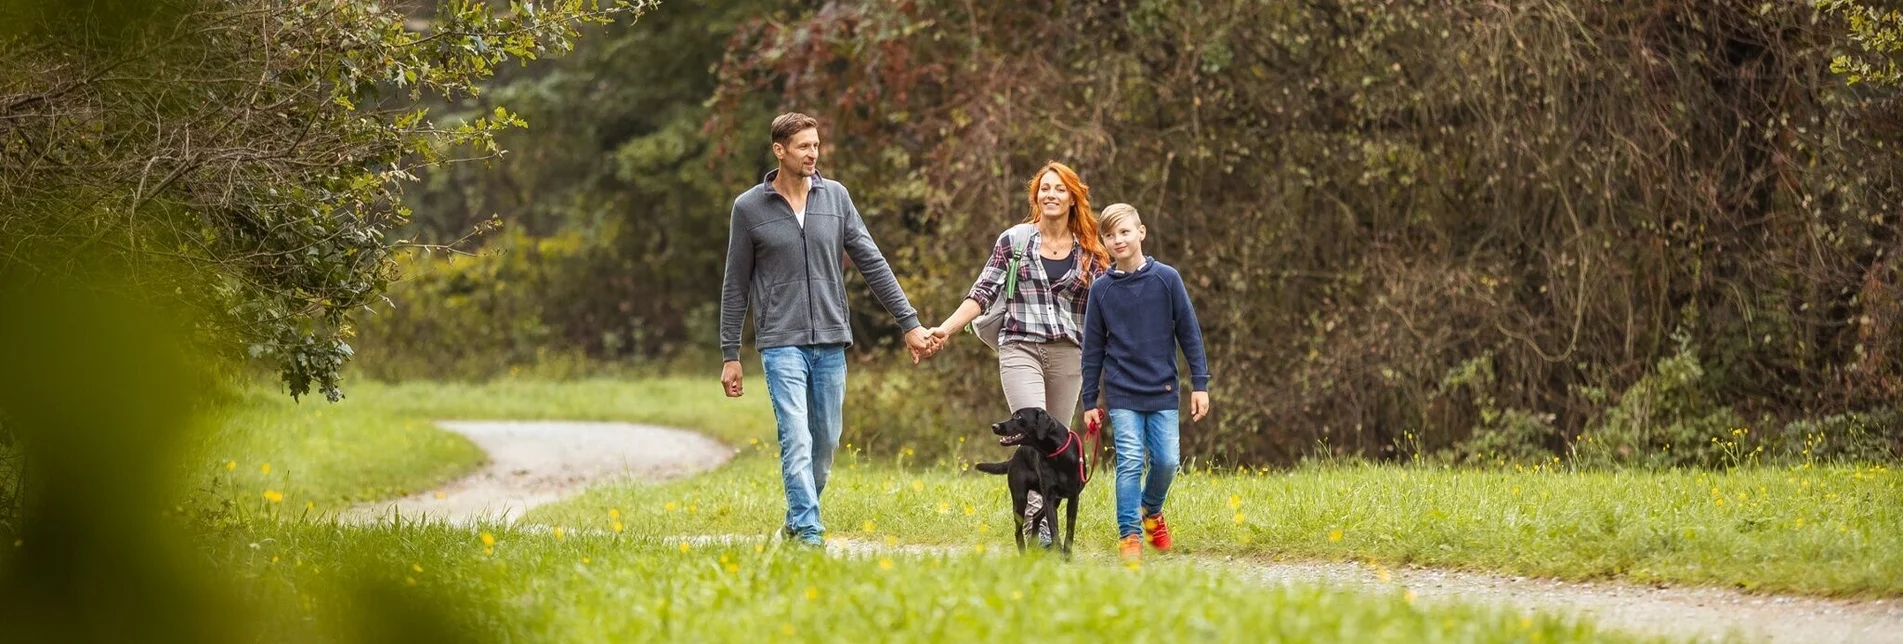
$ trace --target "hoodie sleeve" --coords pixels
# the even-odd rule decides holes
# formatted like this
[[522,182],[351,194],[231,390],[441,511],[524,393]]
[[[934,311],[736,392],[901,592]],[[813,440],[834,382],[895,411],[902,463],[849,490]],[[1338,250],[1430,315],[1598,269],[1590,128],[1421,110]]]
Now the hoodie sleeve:
[[1176,339],[1189,364],[1192,387],[1193,391],[1207,392],[1210,375],[1199,323],[1180,274],[1172,269],[1169,282],[1171,287]]
[[1092,303],[1086,307],[1081,353],[1082,371],[1082,388],[1080,400],[1085,410],[1102,407],[1099,396],[1102,367],[1107,339],[1107,330],[1101,297],[1103,280],[1091,284],[1088,301]]
[[747,311],[750,286],[753,271],[754,251],[750,230],[743,220],[737,199],[730,217],[730,232],[721,295],[719,334],[720,345],[724,361],[738,361],[742,340],[743,326]]

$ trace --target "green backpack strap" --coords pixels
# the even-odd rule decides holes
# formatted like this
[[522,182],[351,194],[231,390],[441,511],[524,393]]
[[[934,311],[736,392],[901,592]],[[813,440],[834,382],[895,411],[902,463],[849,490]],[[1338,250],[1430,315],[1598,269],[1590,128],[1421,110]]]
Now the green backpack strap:
[[[1004,297],[1007,301],[1015,296],[1020,261],[1028,244],[1029,234],[1024,234],[1012,234],[1013,248],[1014,252],[1008,265],[1007,276],[1007,282]],[[1017,229],[1013,228],[1014,233]]]

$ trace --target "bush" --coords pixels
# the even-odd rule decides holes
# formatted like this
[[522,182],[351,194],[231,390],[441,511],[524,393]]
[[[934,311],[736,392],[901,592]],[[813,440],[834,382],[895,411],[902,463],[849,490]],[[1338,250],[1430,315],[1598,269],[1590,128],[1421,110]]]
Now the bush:
[[1780,433],[1773,438],[1780,458],[1788,462],[1805,462],[1875,463],[1892,461],[1899,456],[1899,446],[1893,437],[1902,435],[1903,418],[1892,408],[1881,408],[1870,411],[1840,413],[1813,420],[1799,420],[1784,425]]
[[1678,344],[1677,354],[1659,360],[1654,370],[1625,390],[1599,423],[1575,441],[1575,455],[1588,464],[1638,465],[1652,467],[1738,465],[1744,456],[1736,452],[1749,432],[1740,417],[1729,407],[1716,405],[1707,387],[1706,372],[1688,336],[1681,332],[1674,337]]

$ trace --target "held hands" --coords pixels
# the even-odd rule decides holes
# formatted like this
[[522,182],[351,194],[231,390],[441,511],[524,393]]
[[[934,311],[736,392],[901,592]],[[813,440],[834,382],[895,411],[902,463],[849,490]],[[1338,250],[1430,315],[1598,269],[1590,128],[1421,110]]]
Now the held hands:
[[1199,421],[1205,417],[1209,411],[1211,403],[1208,392],[1204,391],[1194,391],[1191,395],[1190,404],[1191,422]]
[[723,363],[721,379],[726,396],[732,398],[742,397],[742,369],[740,361],[734,360]]
[[929,329],[925,327],[917,327],[905,334],[905,339],[908,349],[912,356],[915,365],[924,359],[932,357],[944,347],[944,338],[938,334],[936,329]]

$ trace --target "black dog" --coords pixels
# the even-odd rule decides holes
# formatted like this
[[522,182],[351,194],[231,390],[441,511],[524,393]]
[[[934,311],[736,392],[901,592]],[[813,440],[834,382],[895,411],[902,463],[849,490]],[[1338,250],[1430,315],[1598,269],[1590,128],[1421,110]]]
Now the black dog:
[[[1011,419],[993,424],[992,431],[999,436],[1001,445],[1018,447],[1011,459],[1003,462],[975,464],[975,469],[986,473],[1007,475],[1017,530],[1015,535],[1020,553],[1025,549],[1027,537],[1036,531],[1052,534],[1052,545],[1058,545],[1061,536],[1061,552],[1068,559],[1074,535],[1078,499],[1088,479],[1082,440],[1040,407],[1017,410]],[[1055,506],[1066,499],[1066,526],[1060,535],[1055,528]]]

